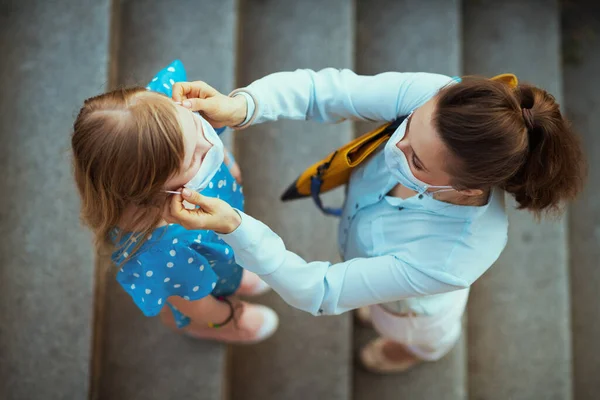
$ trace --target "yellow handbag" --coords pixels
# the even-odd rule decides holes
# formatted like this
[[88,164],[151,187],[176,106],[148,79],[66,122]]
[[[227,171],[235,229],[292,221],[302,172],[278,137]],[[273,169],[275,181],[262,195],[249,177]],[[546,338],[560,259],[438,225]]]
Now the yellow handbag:
[[[381,145],[389,139],[407,116],[403,116],[391,123],[385,124],[351,141],[308,168],[291,184],[281,197],[282,202],[311,196],[319,209],[328,215],[341,216],[341,209],[325,207],[320,198],[320,194],[336,188],[348,182],[353,169],[358,166]],[[517,77],[512,74],[502,74],[493,77],[492,80],[501,81],[513,88],[518,85]]]

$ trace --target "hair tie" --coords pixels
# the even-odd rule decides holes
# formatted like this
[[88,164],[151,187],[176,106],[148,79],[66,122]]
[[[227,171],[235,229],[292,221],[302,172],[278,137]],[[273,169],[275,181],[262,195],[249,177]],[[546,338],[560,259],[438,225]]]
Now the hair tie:
[[530,133],[534,128],[534,121],[532,112],[530,108],[522,108],[522,115],[524,119],[527,129]]

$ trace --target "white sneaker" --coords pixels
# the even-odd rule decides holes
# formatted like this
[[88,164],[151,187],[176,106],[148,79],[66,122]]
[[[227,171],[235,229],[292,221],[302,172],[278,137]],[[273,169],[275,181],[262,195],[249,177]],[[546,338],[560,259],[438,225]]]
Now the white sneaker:
[[256,343],[265,340],[274,334],[278,327],[279,320],[277,315],[274,310],[266,306],[238,301],[235,306],[234,319],[223,326],[219,328],[213,328],[206,326],[195,326],[193,322],[191,326],[185,330],[185,334],[200,339],[208,339],[227,343],[250,344]]

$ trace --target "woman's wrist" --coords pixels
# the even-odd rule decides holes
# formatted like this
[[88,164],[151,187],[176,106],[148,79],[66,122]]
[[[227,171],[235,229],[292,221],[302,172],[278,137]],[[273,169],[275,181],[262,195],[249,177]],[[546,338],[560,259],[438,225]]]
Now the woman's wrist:
[[233,213],[232,213],[226,217],[225,218],[224,225],[224,229],[217,233],[224,234],[229,234],[233,232],[240,226],[242,221],[240,215],[234,208]]
[[237,126],[241,125],[246,121],[247,117],[247,113],[248,105],[246,97],[238,94],[233,96],[232,99],[234,102],[234,112],[233,119],[235,122],[232,126]]

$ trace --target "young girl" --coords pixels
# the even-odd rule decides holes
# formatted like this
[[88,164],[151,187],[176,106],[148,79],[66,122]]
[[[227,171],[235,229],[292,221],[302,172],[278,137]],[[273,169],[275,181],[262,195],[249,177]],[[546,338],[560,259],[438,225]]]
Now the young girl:
[[[112,91],[86,100],[75,122],[72,139],[75,179],[82,201],[82,218],[95,234],[98,244],[115,248],[112,259],[119,269],[117,280],[146,316],[161,315],[163,322],[195,337],[231,342],[257,342],[269,337],[277,328],[277,315],[267,307],[241,302],[228,296],[258,294],[269,288],[256,275],[242,270],[235,262],[232,250],[212,232],[204,230],[188,231],[178,225],[168,224],[160,217],[170,192],[182,186],[220,198],[237,208],[243,207],[242,189],[223,162],[225,155],[223,145],[214,129],[198,114],[176,104],[168,96],[138,87]],[[168,89],[174,82],[174,78],[161,74],[152,81]],[[183,67],[176,63],[166,68],[165,73],[175,73]]]

